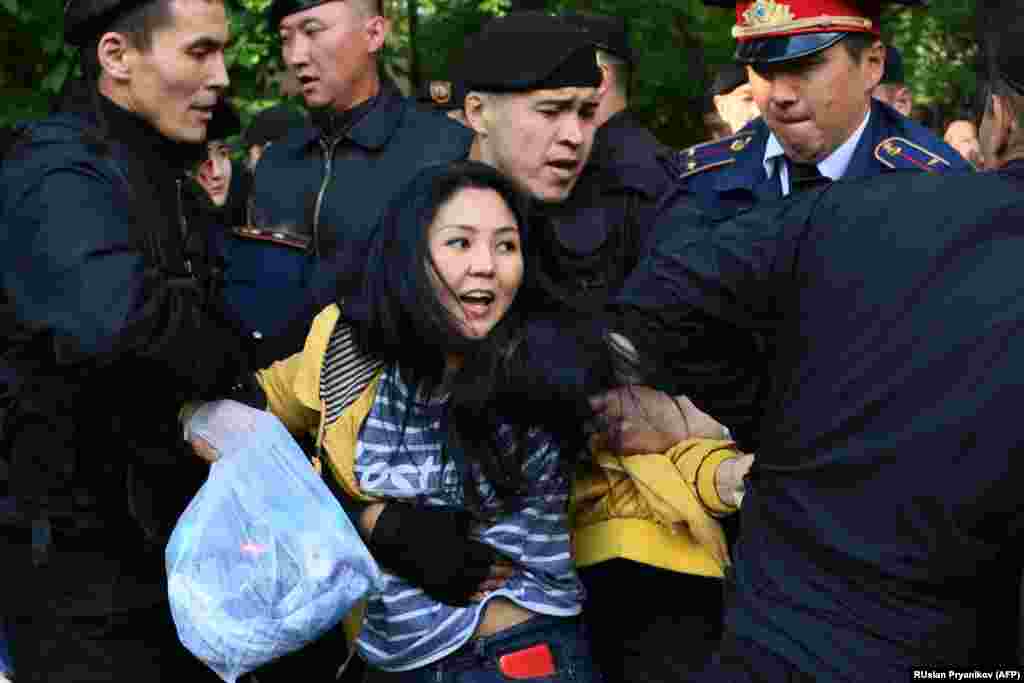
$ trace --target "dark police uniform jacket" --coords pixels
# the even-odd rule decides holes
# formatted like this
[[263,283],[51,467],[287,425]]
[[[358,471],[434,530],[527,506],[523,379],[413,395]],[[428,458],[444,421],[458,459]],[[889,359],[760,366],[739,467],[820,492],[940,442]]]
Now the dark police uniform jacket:
[[[18,501],[18,513],[49,529],[58,555],[77,547],[89,547],[102,567],[93,571],[81,565],[77,589],[68,591],[68,601],[81,600],[82,609],[103,611],[165,599],[160,552],[146,554],[144,540],[157,542],[181,512],[205,475],[200,461],[184,451],[176,416],[182,400],[228,393],[244,369],[243,339],[218,311],[206,277],[195,277],[206,270],[205,236],[192,234],[180,211],[184,165],[195,162],[197,150],[167,140],[143,120],[99,96],[110,137],[102,139],[91,105],[75,100],[66,111],[33,124],[0,168],[0,280],[20,330],[26,330],[24,347],[7,348],[10,330],[4,331],[6,377],[17,382],[18,406],[4,446],[12,457],[10,486]],[[4,610],[32,609],[29,586],[46,587],[17,571],[27,565],[28,544],[21,545],[25,556],[11,557],[4,577]],[[117,596],[111,594],[116,577],[145,555],[145,570],[133,569]]]
[[[692,220],[659,246],[626,285],[616,305],[622,330],[646,353],[655,355],[670,371],[662,377],[671,393],[684,391],[713,415],[734,411],[738,385],[769,380],[763,406],[746,406],[760,416],[743,445],[758,457],[748,479],[736,565],[737,592],[726,618],[733,635],[753,640],[819,680],[901,680],[913,667],[986,666],[1012,660],[1013,619],[1002,619],[1001,609],[1018,604],[1024,512],[1019,414],[1024,396],[1024,347],[1018,341],[1024,318],[1024,280],[1014,276],[1024,256],[1024,172],[1012,169],[1005,173],[934,176],[904,172],[858,182],[844,182],[761,207],[709,229]],[[759,365],[728,340],[759,335],[769,339],[774,363]]]
[[348,131],[334,137],[312,125],[298,129],[269,147],[256,168],[250,206],[250,224],[235,232],[226,249],[226,302],[250,334],[262,338],[267,349],[259,365],[299,351],[315,314],[334,298],[337,276],[357,274],[364,265],[368,238],[390,196],[426,166],[467,158],[473,137],[472,131],[444,117],[419,110],[413,101],[402,97],[396,87],[385,81],[376,100]]
[[[761,203],[782,198],[781,174],[778,161],[775,172],[769,178],[764,167],[764,157],[770,131],[762,118],[757,118],[737,135],[690,148],[671,156],[670,163],[677,182],[661,202],[649,244],[653,245],[668,239],[688,223],[724,219],[746,211]],[[877,100],[872,100],[869,120],[849,162],[843,181],[852,181],[883,175],[920,172],[932,174],[971,172],[972,168],[958,153],[920,125]],[[716,416],[738,435],[744,435],[748,425],[756,421],[756,416],[743,413],[747,407],[758,407],[762,402],[738,392],[734,407]],[[725,336],[719,343],[739,346],[735,350],[768,365],[773,362],[762,344],[752,343],[747,337],[737,338]],[[736,388],[737,392],[764,391],[768,388],[741,383]],[[708,366],[707,372],[727,374],[731,369]]]
[[568,199],[563,204],[540,207],[549,220],[551,229],[542,232],[537,255],[548,290],[554,293],[560,304],[575,310],[596,310],[604,307],[608,296],[616,293],[639,260],[651,228],[659,200],[672,183],[666,161],[671,152],[660,143],[648,129],[640,125],[627,109],[612,116],[596,133],[590,160]]
[[[770,131],[763,118],[757,118],[736,135],[683,150],[671,158],[672,171],[678,183],[671,197],[666,200],[666,210],[679,203],[694,203],[707,215],[718,218],[729,216],[763,201],[782,197],[781,174],[778,170],[769,178],[764,166],[764,158]],[[843,178],[849,180],[871,177],[896,170],[916,170],[932,173],[971,170],[971,166],[952,148],[916,122],[900,114],[886,104],[873,99],[868,123],[859,141]]]

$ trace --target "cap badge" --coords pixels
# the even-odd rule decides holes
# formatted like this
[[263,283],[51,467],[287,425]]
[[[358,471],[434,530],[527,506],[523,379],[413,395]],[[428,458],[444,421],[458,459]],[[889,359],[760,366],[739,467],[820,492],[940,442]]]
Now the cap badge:
[[780,26],[796,20],[789,5],[771,0],[758,0],[743,13],[744,27],[753,28],[764,28]]
[[435,104],[442,105],[449,103],[452,97],[452,84],[447,81],[431,81],[429,89],[431,98]]

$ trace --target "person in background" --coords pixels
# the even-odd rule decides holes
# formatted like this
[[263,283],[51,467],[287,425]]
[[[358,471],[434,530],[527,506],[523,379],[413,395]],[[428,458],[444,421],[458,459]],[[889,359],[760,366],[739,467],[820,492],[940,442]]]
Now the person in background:
[[440,112],[463,125],[468,126],[464,110],[464,105],[466,90],[464,86],[460,81],[430,80],[423,82],[417,92],[417,103],[429,110]]
[[718,71],[710,89],[710,95],[719,116],[728,126],[729,130],[726,136],[740,132],[748,123],[760,115],[760,111],[754,99],[752,89],[745,65],[732,62],[722,66]]
[[201,213],[204,209],[213,212],[220,224],[219,232],[225,232],[233,226],[242,224],[245,219],[246,201],[250,188],[249,176],[241,169],[237,168],[232,156],[234,149],[229,140],[241,132],[241,120],[236,110],[227,100],[222,100],[215,109],[210,123],[208,140],[199,152],[200,158],[190,177],[202,192],[192,192]]
[[907,86],[906,81],[903,56],[900,50],[893,46],[887,46],[884,72],[881,81],[872,93],[873,97],[887,104],[904,116],[911,116],[914,104],[912,90]]
[[260,111],[243,134],[242,140],[245,151],[245,166],[251,174],[267,148],[275,142],[284,138],[292,130],[306,125],[306,118],[292,106],[283,104],[273,106]]
[[733,132],[731,128],[720,115],[714,103],[713,97],[709,96],[702,98],[703,106],[703,121],[708,138],[712,141],[716,141],[728,136],[732,135]]
[[944,137],[945,142],[955,149],[967,160],[978,169],[987,166],[981,150],[977,127],[972,121],[965,119],[959,119],[951,122],[946,129]]

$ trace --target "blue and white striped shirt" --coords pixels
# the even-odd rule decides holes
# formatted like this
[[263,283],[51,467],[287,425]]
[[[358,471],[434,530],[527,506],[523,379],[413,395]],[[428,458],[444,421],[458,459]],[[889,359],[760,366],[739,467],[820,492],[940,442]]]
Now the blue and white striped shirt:
[[[488,601],[500,596],[536,613],[558,616],[579,615],[584,594],[571,557],[567,507],[569,483],[559,469],[557,448],[541,433],[529,434],[530,450],[524,466],[524,474],[531,487],[520,509],[500,515],[495,522],[476,531],[474,536],[512,560],[520,568],[502,588],[488,595],[484,602],[466,607],[452,607],[435,601],[421,590],[389,573],[384,590],[370,599],[357,646],[362,656],[374,667],[392,672],[419,668],[452,653],[472,637]],[[420,402],[413,415],[405,412],[408,391],[392,367],[383,372],[375,402],[360,432],[354,470],[361,490],[383,498],[412,500],[421,505],[465,507],[457,465],[442,460],[443,432],[439,423],[444,401]],[[481,478],[478,485],[485,508],[497,511],[497,500],[492,488]],[[510,438],[510,430],[505,430],[498,437]]]

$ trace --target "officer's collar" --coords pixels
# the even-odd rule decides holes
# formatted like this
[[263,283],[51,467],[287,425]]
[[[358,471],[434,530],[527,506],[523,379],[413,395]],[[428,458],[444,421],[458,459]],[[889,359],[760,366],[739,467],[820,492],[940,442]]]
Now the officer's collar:
[[[827,157],[816,164],[819,171],[822,175],[833,180],[838,180],[844,176],[851,163],[860,141],[866,130],[872,115],[872,107],[869,106],[866,114],[860,125],[848,139],[838,147]],[[782,166],[779,162],[780,158],[785,160],[785,153],[779,140],[772,131],[769,136],[764,153],[764,160],[765,172],[770,179],[777,173],[782,173]]]
[[169,139],[139,115],[124,108],[101,94],[98,98],[108,137],[122,144],[133,151],[159,161],[159,165],[174,172],[180,172],[198,163],[205,153],[205,143],[184,143]]
[[79,81],[66,87],[57,106],[57,112],[83,117],[93,128],[97,144],[117,143],[149,158],[159,161],[157,165],[175,172],[179,172],[199,162],[205,150],[205,145],[177,142],[166,137],[139,115],[122,107],[103,95],[91,91],[89,84]]
[[330,141],[336,139],[340,135],[367,149],[376,150],[384,147],[397,128],[403,112],[401,91],[386,78],[381,80],[380,90],[377,95],[349,110],[339,113],[314,112],[312,116],[313,124],[307,144],[313,143],[320,139]]

